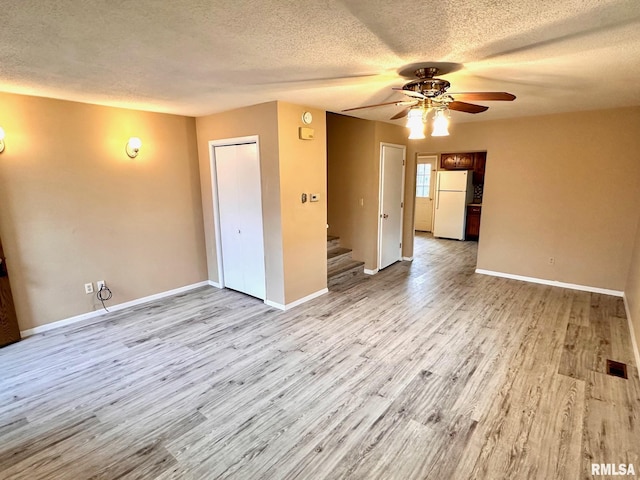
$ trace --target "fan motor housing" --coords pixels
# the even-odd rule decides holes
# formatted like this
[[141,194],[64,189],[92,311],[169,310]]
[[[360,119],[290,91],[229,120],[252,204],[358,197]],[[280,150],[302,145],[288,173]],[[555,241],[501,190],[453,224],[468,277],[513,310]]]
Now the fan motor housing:
[[442,79],[434,78],[430,78],[426,79],[423,79],[410,82],[406,84],[402,87],[403,89],[421,93],[427,97],[432,98],[443,94],[450,86],[450,82]]

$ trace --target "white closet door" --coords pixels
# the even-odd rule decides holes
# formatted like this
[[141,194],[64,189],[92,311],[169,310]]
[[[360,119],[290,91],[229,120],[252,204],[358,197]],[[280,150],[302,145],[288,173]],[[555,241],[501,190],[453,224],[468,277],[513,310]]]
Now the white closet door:
[[380,197],[381,205],[379,235],[379,269],[382,269],[402,259],[401,244],[402,240],[403,210],[403,187],[404,169],[405,147],[400,146],[382,145],[381,150],[381,170]]
[[260,166],[257,143],[236,146],[237,151],[236,166],[238,190],[237,194],[240,223],[243,267],[245,288],[244,292],[256,297],[264,299],[266,295],[265,284],[265,274],[264,245]]
[[246,144],[215,147],[215,152],[218,204],[222,251],[222,258],[224,281],[224,286],[262,299],[266,297],[262,212],[259,157],[256,144]]

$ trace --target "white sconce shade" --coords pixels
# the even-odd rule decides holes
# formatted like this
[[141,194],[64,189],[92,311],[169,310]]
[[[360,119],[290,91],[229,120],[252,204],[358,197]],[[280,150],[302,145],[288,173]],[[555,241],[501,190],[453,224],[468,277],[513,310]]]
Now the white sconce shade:
[[407,126],[410,130],[409,139],[425,139],[424,128],[423,113],[421,109],[411,109],[408,113]]
[[131,158],[133,158],[137,157],[140,147],[141,149],[142,143],[139,137],[130,137],[126,145],[126,151],[127,155]]
[[448,120],[443,110],[436,111],[433,123],[433,130],[431,136],[449,136],[448,127]]
[[5,140],[5,133],[3,129],[3,128],[0,127],[0,153],[2,153],[4,151],[5,147],[4,138]]

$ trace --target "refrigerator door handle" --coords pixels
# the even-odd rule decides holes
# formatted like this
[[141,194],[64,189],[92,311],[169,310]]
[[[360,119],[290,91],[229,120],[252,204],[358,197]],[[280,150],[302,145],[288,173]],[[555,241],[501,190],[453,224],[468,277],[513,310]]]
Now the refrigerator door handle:
[[440,192],[439,190],[437,191],[436,192],[436,210],[439,209]]

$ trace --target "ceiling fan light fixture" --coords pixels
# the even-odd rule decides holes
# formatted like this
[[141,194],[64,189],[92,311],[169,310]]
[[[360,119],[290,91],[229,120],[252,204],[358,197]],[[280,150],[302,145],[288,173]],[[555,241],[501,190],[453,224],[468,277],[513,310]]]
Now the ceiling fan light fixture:
[[448,136],[449,134],[448,128],[449,122],[447,117],[445,114],[444,110],[437,110],[434,117],[433,124],[433,130],[431,136]]
[[425,139],[424,128],[423,113],[421,109],[413,108],[408,113],[408,117],[406,126],[410,129],[409,139]]

